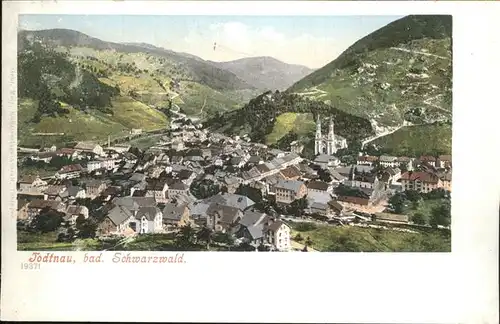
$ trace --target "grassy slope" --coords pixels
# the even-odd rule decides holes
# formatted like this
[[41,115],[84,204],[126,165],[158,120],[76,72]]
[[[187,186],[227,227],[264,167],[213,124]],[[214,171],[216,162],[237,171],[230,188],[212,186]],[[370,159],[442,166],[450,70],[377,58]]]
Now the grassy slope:
[[418,234],[368,228],[361,228],[352,226],[339,227],[324,225],[318,225],[316,229],[299,232],[293,229],[292,234],[294,238],[298,232],[305,239],[308,235],[313,242],[312,247],[320,251],[341,252],[447,252],[451,251],[451,241],[450,237],[438,232],[423,232]]
[[378,139],[372,142],[383,151],[395,155],[403,155],[418,156],[424,154],[451,154],[452,144],[452,129],[451,125],[441,125],[433,124],[431,125],[427,125],[411,126],[405,127],[393,133]]
[[[113,99],[112,104],[113,116],[97,111],[93,111],[88,114],[63,104],[65,108],[69,109],[70,113],[67,115],[55,118],[51,117],[43,117],[40,123],[34,124],[30,122],[36,110],[37,102],[29,99],[20,99],[18,111],[18,139],[21,146],[41,145],[46,146],[50,144],[61,144],[75,140],[105,140],[109,134],[114,136],[123,135],[131,128],[141,128],[147,131],[164,128],[168,121],[165,115],[152,108],[142,103],[127,97],[118,97]],[[35,136],[31,134],[38,133],[49,133],[54,132],[65,133],[65,136]]]
[[289,133],[294,132],[299,135],[305,135],[315,130],[315,123],[313,119],[312,114],[308,113],[293,113],[283,113],[277,117],[272,131],[268,136],[267,134],[266,143],[267,145],[271,145],[276,143],[283,137]]

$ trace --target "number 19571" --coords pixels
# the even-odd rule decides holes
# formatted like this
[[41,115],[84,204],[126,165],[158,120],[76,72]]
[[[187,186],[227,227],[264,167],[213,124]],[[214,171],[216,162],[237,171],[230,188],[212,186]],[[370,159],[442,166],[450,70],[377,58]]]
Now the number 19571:
[[40,268],[40,263],[21,263],[21,269],[24,270],[39,270]]

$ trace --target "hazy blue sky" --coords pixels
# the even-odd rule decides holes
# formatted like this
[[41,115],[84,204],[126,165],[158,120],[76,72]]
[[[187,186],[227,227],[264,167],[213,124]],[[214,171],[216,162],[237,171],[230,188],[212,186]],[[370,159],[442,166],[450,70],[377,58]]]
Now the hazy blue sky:
[[[144,42],[176,51],[190,53],[213,61],[226,61],[249,56],[272,56],[285,62],[304,65],[314,68],[320,67],[331,61],[349,46],[360,38],[393,21],[401,16],[251,16],[163,16],[111,15],[19,15],[19,25],[21,29],[35,30],[55,28],[73,29],[103,40],[117,42]],[[214,51],[214,43],[218,44]]]

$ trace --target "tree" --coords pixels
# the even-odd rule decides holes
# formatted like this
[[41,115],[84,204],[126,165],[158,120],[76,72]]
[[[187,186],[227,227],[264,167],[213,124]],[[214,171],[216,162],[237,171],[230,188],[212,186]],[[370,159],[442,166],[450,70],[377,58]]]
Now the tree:
[[85,217],[83,215],[79,215],[76,220],[76,228],[77,230],[81,230],[81,229],[86,221]]
[[438,225],[445,226],[445,227],[450,225],[451,221],[451,208],[449,200],[440,205],[432,209],[430,221],[430,225],[434,227],[437,227]]
[[248,197],[250,199],[256,203],[260,202],[263,199],[261,190],[252,187],[248,185],[241,184],[238,188],[235,193],[241,195]]
[[59,228],[64,219],[65,214],[48,208],[44,208],[41,212],[32,222],[32,226],[34,230],[39,232],[44,233],[52,232]]
[[332,179],[330,172],[327,171],[322,168],[321,167],[318,171],[318,175],[320,180],[324,182],[329,183],[333,180]]
[[403,208],[406,200],[404,194],[401,193],[397,193],[391,197],[388,202],[394,210],[395,212],[399,214],[403,212]]
[[308,203],[307,198],[303,197],[302,198],[294,200],[290,205],[288,209],[288,211],[289,213],[294,215],[297,217],[299,217],[303,215],[305,209],[308,208]]
[[181,228],[177,234],[175,238],[175,244],[178,248],[183,249],[189,249],[194,246],[196,239],[196,233],[194,229],[195,228],[192,228],[190,224],[189,224],[182,227]]
[[313,242],[309,236],[308,235],[305,241],[305,246],[310,246],[314,243]]
[[424,214],[420,213],[415,213],[412,217],[412,221],[416,224],[417,224],[421,225],[426,224],[427,220]]
[[419,200],[423,197],[421,195],[418,191],[412,190],[406,190],[405,193],[406,197],[409,201],[414,202]]
[[210,249],[210,245],[212,242],[213,237],[213,233],[212,229],[208,228],[209,227],[204,226],[196,233],[198,240],[206,242],[206,249],[208,250]]
[[304,241],[303,240],[303,238],[300,234],[299,232],[295,237],[294,240],[298,242]]

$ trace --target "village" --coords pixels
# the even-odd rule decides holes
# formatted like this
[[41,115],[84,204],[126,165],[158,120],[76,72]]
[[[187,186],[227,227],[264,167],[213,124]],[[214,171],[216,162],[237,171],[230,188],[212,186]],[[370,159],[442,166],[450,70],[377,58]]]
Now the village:
[[345,139],[335,137],[333,122],[330,118],[328,136],[322,136],[320,120],[316,134],[315,160],[308,160],[300,156],[304,147],[294,141],[287,152],[250,141],[248,137],[231,137],[211,132],[202,125],[182,116],[172,119],[170,127],[156,144],[143,151],[126,143],[102,145],[90,142],[81,142],[71,148],[50,148],[19,152],[18,165],[58,166],[57,171],[42,176],[35,174],[18,174],[18,228],[57,232],[58,240],[71,240],[75,237],[117,237],[132,240],[145,234],[185,233],[209,244],[214,236],[248,251],[313,251],[310,240],[294,233],[291,223],[316,223],[331,226],[354,226],[384,228],[388,230],[412,231],[411,226],[449,228],[449,215],[436,216],[433,220],[423,220],[421,214],[403,212],[409,202],[436,196],[450,199],[452,166],[450,155],[413,157],[380,155],[374,156],[359,154],[356,164],[343,164],[335,155],[336,149],[346,147]]

